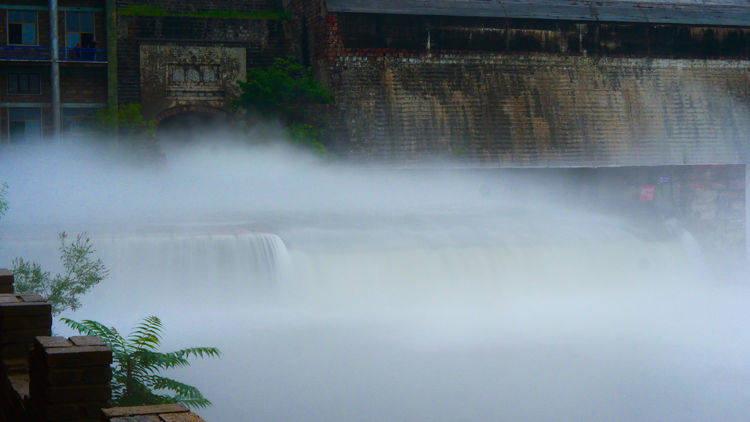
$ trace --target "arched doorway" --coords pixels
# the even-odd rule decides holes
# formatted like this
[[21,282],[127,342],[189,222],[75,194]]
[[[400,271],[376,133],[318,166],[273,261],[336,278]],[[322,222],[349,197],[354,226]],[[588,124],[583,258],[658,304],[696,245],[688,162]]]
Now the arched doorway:
[[210,137],[218,132],[228,132],[233,126],[233,120],[222,110],[210,107],[194,106],[182,106],[163,111],[156,119],[156,135],[162,142],[199,142]]

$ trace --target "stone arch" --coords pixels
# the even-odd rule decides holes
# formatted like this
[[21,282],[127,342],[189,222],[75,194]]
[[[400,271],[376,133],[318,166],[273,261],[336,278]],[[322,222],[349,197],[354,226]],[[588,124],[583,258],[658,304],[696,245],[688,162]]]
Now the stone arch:
[[222,109],[214,107],[202,105],[180,105],[182,106],[177,106],[164,110],[158,114],[154,120],[157,126],[157,127],[165,120],[183,114],[199,114],[212,115],[221,118],[228,119],[229,117],[226,111]]
[[156,136],[163,141],[189,142],[209,139],[208,133],[214,133],[218,130],[231,130],[233,121],[230,115],[222,109],[208,106],[196,105],[186,105],[171,108],[163,111],[155,118],[156,126]]

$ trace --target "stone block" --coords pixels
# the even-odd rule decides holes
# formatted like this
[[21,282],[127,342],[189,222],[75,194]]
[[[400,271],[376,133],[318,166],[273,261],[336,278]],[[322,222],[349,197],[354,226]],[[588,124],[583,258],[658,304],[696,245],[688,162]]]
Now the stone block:
[[0,294],[0,358],[7,359],[26,357],[31,349],[36,336],[47,336],[51,334],[51,327],[52,321],[50,305],[43,300],[41,296],[34,294]]
[[[15,316],[6,316],[0,319],[0,333],[6,330],[30,329],[33,328],[51,328],[52,320],[51,314],[41,315]],[[41,333],[36,335],[42,335]]]
[[76,384],[107,384],[112,378],[111,368],[103,366],[95,366],[93,367],[87,367],[67,369],[60,369],[48,370],[38,374],[40,383],[47,386],[56,386]]
[[51,404],[66,404],[90,401],[105,403],[110,399],[111,393],[108,383],[106,384],[78,385],[72,384],[57,386],[43,386],[47,388],[39,389],[37,384],[32,389],[35,401],[40,401]]
[[49,421],[95,421],[99,419],[100,409],[106,406],[111,396],[111,372],[112,352],[99,338],[84,336],[76,336],[68,339],[61,337],[39,336],[34,339],[34,348],[29,357],[30,401],[42,420]]
[[14,292],[14,276],[12,271],[5,269],[0,269],[0,293],[5,294],[10,294]]
[[189,411],[187,407],[181,404],[169,404],[167,405],[139,406],[102,409],[101,414],[101,422],[149,422],[153,421],[164,422],[206,422],[197,415]]
[[109,420],[109,418],[128,416],[132,416],[153,414],[157,414],[180,413],[189,412],[189,409],[185,405],[178,403],[174,404],[155,405],[147,406],[139,406],[121,407],[102,409],[101,413],[103,417],[108,418],[102,420]]
[[107,405],[103,402],[97,401],[90,401],[92,402],[74,403],[49,404],[42,409],[38,414],[42,420],[57,421],[99,421],[98,416],[102,407]]

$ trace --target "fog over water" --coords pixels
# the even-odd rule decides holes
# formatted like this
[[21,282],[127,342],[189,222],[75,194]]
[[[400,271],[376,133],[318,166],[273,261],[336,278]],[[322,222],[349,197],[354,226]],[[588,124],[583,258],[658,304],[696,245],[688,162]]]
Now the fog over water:
[[[750,294],[744,273],[731,280],[715,280],[693,238],[675,221],[641,221],[631,213],[580,201],[576,191],[553,174],[471,171],[449,162],[432,162],[417,170],[331,162],[284,147],[247,147],[214,139],[211,145],[168,149],[162,166],[139,165],[87,146],[32,147],[1,151],[0,179],[9,182],[10,211],[0,222],[0,268],[19,255],[56,270],[57,231],[87,231],[112,274],[83,299],[83,309],[65,316],[98,320],[125,330],[145,315],[157,314],[166,324],[165,349],[198,345],[219,346],[222,358],[196,362],[172,375],[199,388],[215,405],[197,412],[207,420],[318,421],[522,421],[579,420],[666,421],[747,420],[750,416]],[[72,334],[58,323],[53,329],[64,335]]]

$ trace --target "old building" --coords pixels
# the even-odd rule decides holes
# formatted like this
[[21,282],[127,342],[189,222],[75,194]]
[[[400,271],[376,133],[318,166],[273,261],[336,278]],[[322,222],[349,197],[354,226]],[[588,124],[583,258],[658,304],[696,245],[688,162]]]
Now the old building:
[[61,0],[56,9],[50,12],[49,4],[46,0],[0,1],[0,139],[6,142],[20,143],[54,135],[56,126],[59,132],[70,132],[90,120],[96,109],[103,107],[107,101],[107,80],[106,17],[104,0]]
[[286,0],[286,5],[293,15],[290,26],[298,39],[299,56],[312,65],[318,78],[330,88],[336,101],[328,136],[339,151],[351,156],[389,160],[407,164],[427,157],[442,156],[474,166],[578,169],[588,183],[607,182],[607,189],[586,189],[590,202],[617,195],[678,215],[705,242],[741,250],[745,243],[745,173],[750,141],[750,4],[743,0],[584,1],[560,0]]
[[590,183],[612,179],[623,185],[621,193],[587,188],[598,192],[591,201],[609,194],[654,203],[677,214],[699,233],[710,233],[707,242],[744,245],[745,178],[750,138],[750,5],[744,0],[579,1],[575,0],[249,0],[0,0],[0,139],[14,143],[64,132],[86,124],[96,109],[111,104],[140,103],[146,118],[155,119],[160,126],[183,125],[187,117],[209,119],[224,115],[249,67],[268,65],[273,58],[293,54],[312,67],[317,78],[329,88],[335,100],[325,134],[331,149],[357,159],[394,161],[406,166],[425,157],[447,157],[474,167],[580,169]]
[[268,65],[276,56],[285,56],[290,50],[289,41],[284,32],[284,26],[287,16],[278,0],[206,0],[188,1],[160,0],[149,2],[146,7],[143,1],[118,0],[117,37],[118,98],[120,103],[138,102],[142,104],[144,113],[147,117],[156,119],[159,124],[167,124],[170,118],[190,114],[215,115],[224,113],[228,102],[237,92],[237,81],[244,79],[247,67]]
[[[287,17],[278,0],[198,0],[189,2],[165,0],[147,2],[127,0],[1,0],[0,5],[0,127],[1,140],[14,143],[43,138],[54,138],[58,132],[66,133],[89,122],[96,110],[108,104],[141,103],[145,117],[161,122],[176,115],[197,114],[215,115],[224,113],[227,103],[237,91],[237,80],[244,78],[246,67],[269,64],[275,56],[285,56],[292,49],[283,28]],[[58,31],[50,30],[54,21]]]

